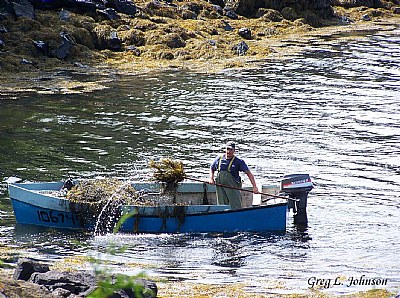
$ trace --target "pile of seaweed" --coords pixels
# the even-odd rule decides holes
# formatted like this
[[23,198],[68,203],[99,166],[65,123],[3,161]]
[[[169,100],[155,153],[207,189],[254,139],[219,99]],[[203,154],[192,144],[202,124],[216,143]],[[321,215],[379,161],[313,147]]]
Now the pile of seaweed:
[[122,182],[122,181],[112,178],[106,178],[102,179],[99,179],[83,181],[75,185],[68,191],[67,195],[67,199],[75,203],[82,203],[94,205],[100,205],[109,201],[112,196],[117,200],[118,200],[127,204],[143,204],[143,202],[138,195],[138,193],[131,184]]
[[129,182],[125,182],[112,178],[108,178],[82,181],[74,186],[67,192],[66,198],[70,201],[70,208],[83,226],[91,222],[96,221],[96,228],[97,232],[107,232],[112,231],[124,211],[122,207],[127,205],[158,206],[162,199],[162,195],[172,198],[173,204],[176,204],[176,196],[178,187],[178,183],[184,180],[185,176],[184,170],[182,162],[169,159],[162,159],[158,162],[150,161],[150,166],[154,171],[153,176],[154,180],[161,183],[161,193],[157,196],[157,200],[152,199],[148,199],[140,192],[135,189]]
[[149,164],[154,171],[153,176],[154,180],[162,183],[162,190],[164,194],[170,194],[175,195],[180,182],[184,180],[186,176],[183,165],[182,161],[177,161],[165,158],[157,162],[152,159]]
[[67,198],[70,202],[70,208],[79,220],[81,225],[84,226],[88,223],[96,221],[96,226],[97,232],[109,232],[113,230],[118,220],[121,218],[123,210],[122,205],[145,205],[146,203],[143,199],[130,183],[120,181],[116,179],[108,178],[103,179],[99,179],[83,181],[73,186],[67,193]]

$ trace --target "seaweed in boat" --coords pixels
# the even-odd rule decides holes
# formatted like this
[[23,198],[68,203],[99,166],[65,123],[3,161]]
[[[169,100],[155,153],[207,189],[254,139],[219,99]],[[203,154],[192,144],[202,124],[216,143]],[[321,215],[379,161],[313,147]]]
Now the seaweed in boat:
[[176,201],[175,199],[179,182],[183,181],[185,179],[186,175],[184,171],[183,164],[181,161],[176,161],[169,159],[164,158],[157,162],[153,160],[150,161],[149,166],[154,170],[153,177],[155,180],[162,183],[162,189],[163,193],[173,195],[174,197],[174,202]]

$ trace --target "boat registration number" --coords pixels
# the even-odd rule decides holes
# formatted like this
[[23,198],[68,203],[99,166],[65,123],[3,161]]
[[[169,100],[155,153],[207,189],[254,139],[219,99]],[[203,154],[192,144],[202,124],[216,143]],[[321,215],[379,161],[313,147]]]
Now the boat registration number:
[[49,212],[41,210],[42,211],[37,211],[39,221],[49,223],[71,223],[75,225],[79,222],[78,217],[76,214],[72,214],[59,212],[57,213]]

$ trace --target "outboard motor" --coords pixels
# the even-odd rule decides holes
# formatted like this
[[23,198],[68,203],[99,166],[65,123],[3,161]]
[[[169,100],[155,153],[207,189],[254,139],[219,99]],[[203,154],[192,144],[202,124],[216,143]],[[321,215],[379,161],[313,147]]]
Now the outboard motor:
[[295,200],[288,200],[288,206],[289,210],[293,208],[294,214],[294,222],[297,223],[303,224],[308,222],[306,209],[307,205],[307,201],[308,193],[313,189],[313,185],[309,174],[291,174],[283,176],[281,183],[281,191],[288,195]]

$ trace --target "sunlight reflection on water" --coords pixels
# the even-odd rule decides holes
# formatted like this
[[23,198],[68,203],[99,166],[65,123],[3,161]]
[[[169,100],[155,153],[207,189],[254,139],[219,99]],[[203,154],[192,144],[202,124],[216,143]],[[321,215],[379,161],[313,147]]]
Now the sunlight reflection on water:
[[[90,251],[101,252],[101,256],[121,264],[118,269],[133,273],[137,269],[123,264],[141,264],[152,275],[173,279],[215,284],[245,282],[258,291],[269,293],[281,282],[281,292],[306,290],[308,277],[326,278],[367,276],[389,278],[388,288],[395,289],[400,286],[399,240],[400,174],[400,70],[399,36],[375,35],[360,41],[333,44],[325,50],[309,48],[304,57],[285,61],[268,61],[258,70],[233,70],[211,75],[202,75],[177,71],[139,76],[125,76],[106,83],[104,90],[86,95],[44,96],[10,102],[0,102],[0,151],[2,158],[1,177],[16,176],[37,180],[58,180],[70,175],[74,177],[118,176],[123,178],[146,175],[148,160],[163,157],[183,160],[189,174],[200,177],[207,177],[209,163],[220,150],[225,140],[234,139],[238,144],[238,155],[244,157],[260,184],[276,183],[284,173],[306,172],[311,174],[316,187],[309,196],[309,225],[305,231],[298,229],[289,216],[287,233],[283,235],[256,234],[212,235],[117,235],[99,236],[83,235],[79,239],[90,246],[86,250],[73,245],[76,235],[22,228],[14,228],[9,204],[2,197],[0,218],[4,224],[0,229],[1,238],[9,245],[21,245],[38,258],[56,260],[73,255],[84,255]],[[334,293],[346,293],[370,289],[371,287],[348,287],[344,285],[325,290]],[[126,251],[113,255],[105,252],[104,247],[113,242],[125,247]]]

